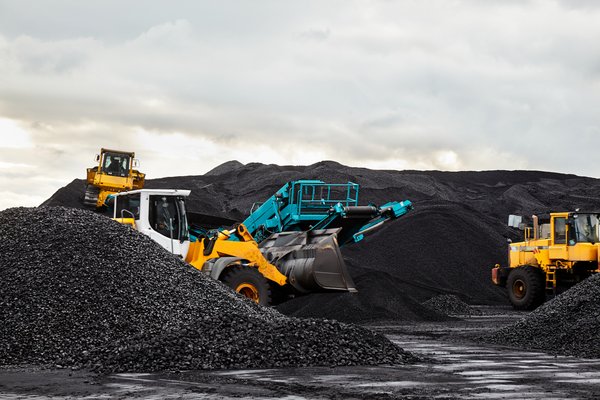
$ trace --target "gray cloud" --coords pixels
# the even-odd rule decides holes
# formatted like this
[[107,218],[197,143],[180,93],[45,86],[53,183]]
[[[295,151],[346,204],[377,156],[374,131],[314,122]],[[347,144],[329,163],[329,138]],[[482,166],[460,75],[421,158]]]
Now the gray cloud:
[[[54,186],[81,176],[100,146],[137,150],[149,176],[203,173],[229,157],[248,162],[306,163],[325,158],[356,166],[454,169],[531,168],[600,176],[598,168],[591,162],[600,143],[600,118],[597,112],[600,96],[599,9],[594,2],[532,1],[317,2],[207,2],[185,1],[78,2],[54,0],[44,6],[30,0],[0,2],[0,118],[23,129],[31,143],[16,151],[0,146],[0,175],[6,182],[46,176],[45,184],[19,186],[9,198],[46,197]],[[6,164],[28,164],[23,176],[13,176]],[[565,145],[577,147],[577,157],[565,156]]]

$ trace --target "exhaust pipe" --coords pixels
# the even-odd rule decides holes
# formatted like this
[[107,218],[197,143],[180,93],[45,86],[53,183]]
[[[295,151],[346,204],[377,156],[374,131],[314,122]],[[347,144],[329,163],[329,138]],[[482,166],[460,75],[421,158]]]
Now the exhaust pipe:
[[264,257],[288,278],[288,282],[293,288],[302,293],[330,290],[357,292],[356,286],[348,272],[337,242],[337,234],[341,228],[301,232],[284,232],[273,234],[260,244],[260,249]]

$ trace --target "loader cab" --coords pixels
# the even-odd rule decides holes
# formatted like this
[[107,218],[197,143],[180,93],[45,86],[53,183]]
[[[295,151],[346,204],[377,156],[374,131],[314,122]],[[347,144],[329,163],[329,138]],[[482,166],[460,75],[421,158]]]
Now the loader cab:
[[127,223],[119,218],[134,218],[134,229],[148,236],[168,251],[185,258],[189,247],[189,234],[185,200],[189,196],[190,190],[160,189],[142,189],[116,194],[115,199],[114,218],[120,222]]
[[586,243],[595,244],[599,242],[600,213],[577,213],[560,213],[552,214],[552,243],[559,246],[559,244],[573,246],[580,243]]
[[560,259],[572,261],[588,261],[597,258],[597,245],[599,241],[600,231],[600,213],[564,212],[566,213],[555,213],[551,214],[551,244],[549,247],[549,255],[551,259]]

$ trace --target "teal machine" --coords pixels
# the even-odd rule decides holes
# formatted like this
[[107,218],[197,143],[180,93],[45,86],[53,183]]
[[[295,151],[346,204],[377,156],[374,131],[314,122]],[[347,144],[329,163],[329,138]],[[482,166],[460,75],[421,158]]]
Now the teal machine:
[[[259,245],[260,251],[267,260],[278,268],[280,272],[287,276],[291,287],[298,293],[306,293],[323,290],[338,290],[356,292],[356,287],[348,271],[340,250],[340,246],[361,241],[367,233],[373,232],[388,222],[395,220],[409,212],[413,207],[410,201],[391,201],[379,207],[373,204],[363,205],[358,204],[359,185],[351,182],[343,184],[331,184],[318,180],[299,180],[289,182],[263,203],[254,204],[249,215],[243,222],[247,230]],[[221,226],[232,224],[221,221],[200,220],[191,226],[192,240],[202,237],[213,241],[216,237],[215,223],[221,222]],[[227,240],[240,240],[234,234]],[[188,211],[188,217],[193,220],[193,214]]]
[[287,183],[264,203],[254,205],[249,216],[243,223],[259,244],[260,250],[267,260],[277,266],[282,273],[289,277],[290,285],[300,292],[322,288],[355,292],[356,288],[346,266],[340,250],[342,245],[361,241],[367,233],[373,232],[388,222],[403,216],[413,208],[412,204],[409,200],[389,202],[381,206],[358,204],[359,185],[351,182],[344,184],[329,184],[319,180],[299,180]]
[[385,223],[403,216],[413,208],[412,203],[407,200],[399,202],[395,201],[380,206],[372,205],[358,205],[359,185],[351,182],[344,184],[329,184],[319,180],[300,180],[287,183],[264,203],[254,205],[250,215],[243,223],[259,244],[273,234],[291,231],[299,231],[304,232],[336,228],[340,228],[337,235],[340,245],[352,242],[357,242],[363,239],[366,233],[374,231]]

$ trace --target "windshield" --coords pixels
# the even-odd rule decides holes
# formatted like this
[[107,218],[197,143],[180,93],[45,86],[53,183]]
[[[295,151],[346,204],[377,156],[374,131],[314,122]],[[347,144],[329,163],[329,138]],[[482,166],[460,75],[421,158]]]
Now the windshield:
[[128,154],[123,154],[106,152],[104,155],[102,166],[102,170],[109,175],[116,176],[120,176],[124,177],[128,176],[129,170],[129,160],[130,158]]
[[598,243],[598,214],[579,214],[574,218],[577,242]]
[[185,210],[185,204],[183,198],[178,196],[158,195],[151,195],[150,200],[149,221],[152,228],[163,236],[177,240],[184,241],[189,239],[187,220]]

